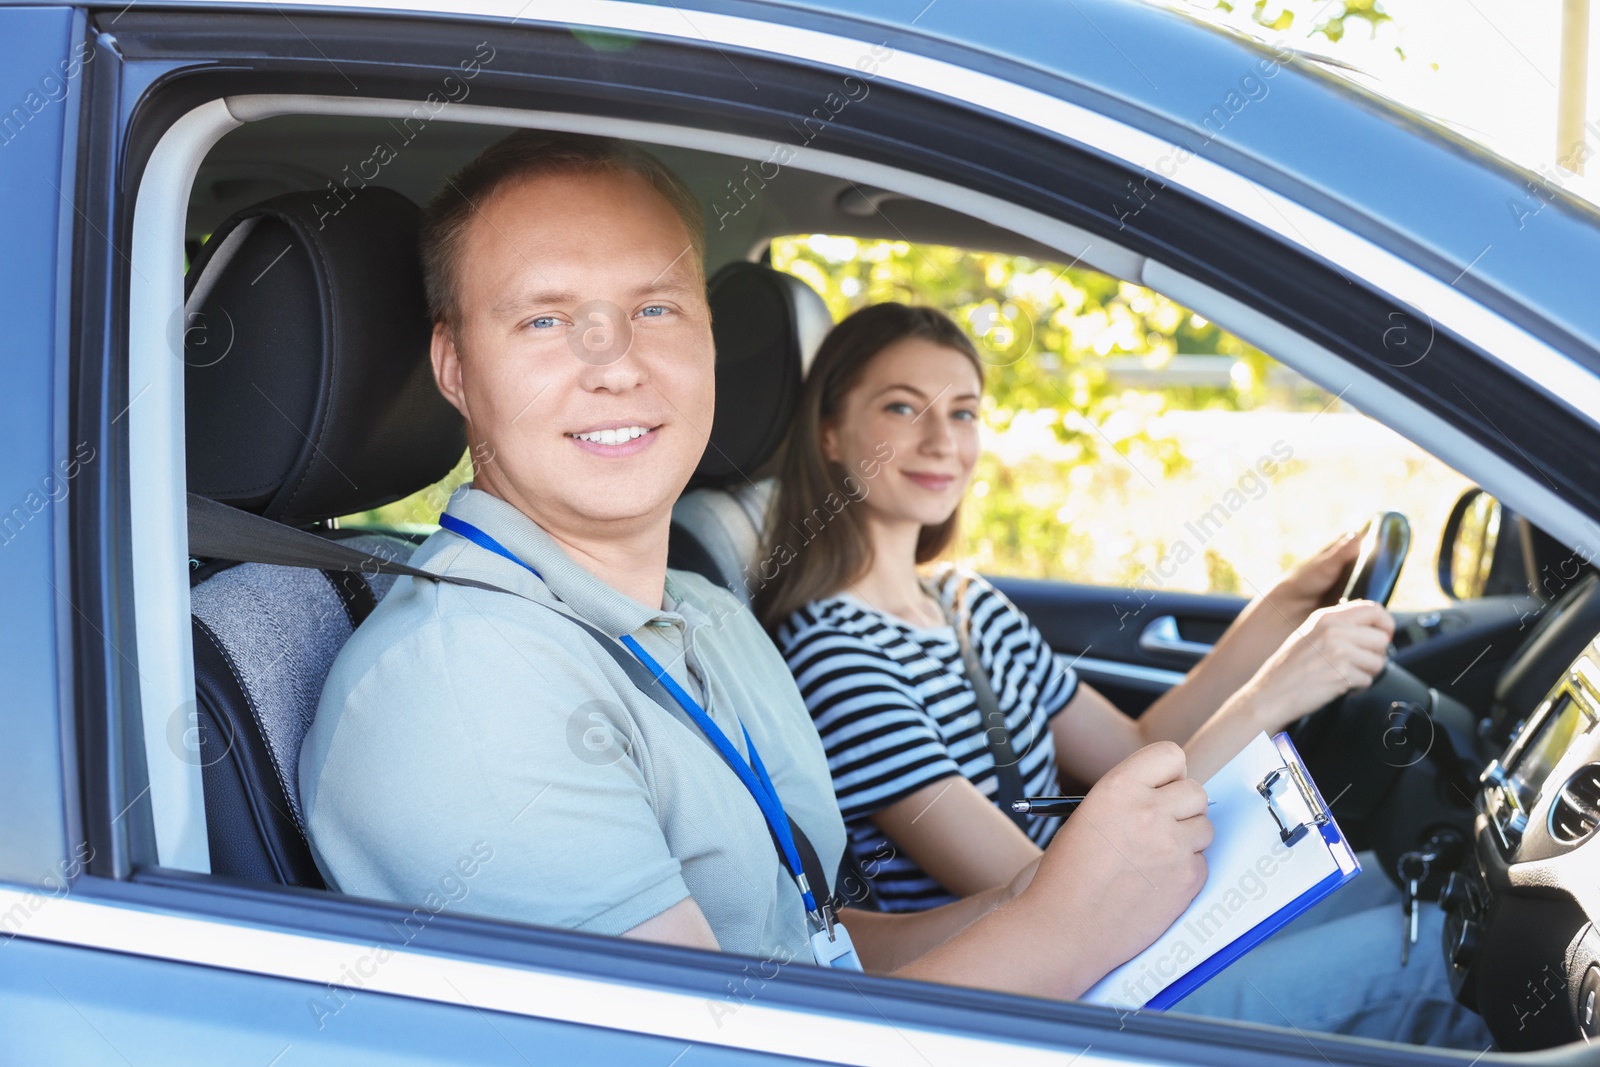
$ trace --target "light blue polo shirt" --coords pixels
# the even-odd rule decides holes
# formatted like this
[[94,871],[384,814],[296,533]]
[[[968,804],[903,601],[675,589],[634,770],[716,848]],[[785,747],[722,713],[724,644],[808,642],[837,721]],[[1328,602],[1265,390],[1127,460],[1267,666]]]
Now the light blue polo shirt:
[[846,840],[824,751],[786,664],[752,615],[732,594],[695,574],[669,570],[662,609],[651,610],[602,583],[517,508],[481,490],[466,488],[454,496],[447,511],[487,532],[543,576],[442,529],[416,551],[411,565],[500,585],[508,594],[402,576],[337,656],[302,751],[298,778],[313,855],[330,888],[367,897],[598,933],[621,934],[692,895],[724,951],[810,960],[804,907],[755,800],[686,715],[665,709],[635,687],[595,638],[562,614],[577,613],[613,638],[629,633],[702,703],[742,753],[741,720],[754,740],[784,806],[814,844],[828,878],[836,873]]

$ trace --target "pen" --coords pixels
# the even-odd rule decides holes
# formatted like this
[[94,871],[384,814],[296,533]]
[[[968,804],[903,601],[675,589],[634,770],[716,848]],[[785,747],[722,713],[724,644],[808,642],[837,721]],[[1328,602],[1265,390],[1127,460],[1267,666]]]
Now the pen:
[[1062,797],[1040,796],[1013,801],[1011,805],[1012,811],[1021,814],[1031,814],[1045,816],[1068,815],[1086,798],[1082,796]]
[[[1042,816],[1070,815],[1086,797],[1082,796],[1061,797],[1041,796],[1012,801],[1011,810],[1020,814],[1032,814]],[[1208,801],[1208,807],[1214,805],[1215,801]]]

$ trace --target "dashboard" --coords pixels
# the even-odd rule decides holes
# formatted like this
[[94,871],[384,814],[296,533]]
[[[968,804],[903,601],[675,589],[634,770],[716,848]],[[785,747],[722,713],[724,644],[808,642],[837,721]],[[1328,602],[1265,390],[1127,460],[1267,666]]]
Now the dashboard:
[[1593,636],[1545,697],[1515,730],[1503,753],[1482,772],[1473,846],[1463,866],[1449,877],[1439,901],[1446,913],[1444,947],[1456,996],[1480,1012],[1503,1050],[1538,1049],[1579,1039],[1600,1039],[1600,940],[1592,921],[1600,915],[1600,692],[1600,637]]

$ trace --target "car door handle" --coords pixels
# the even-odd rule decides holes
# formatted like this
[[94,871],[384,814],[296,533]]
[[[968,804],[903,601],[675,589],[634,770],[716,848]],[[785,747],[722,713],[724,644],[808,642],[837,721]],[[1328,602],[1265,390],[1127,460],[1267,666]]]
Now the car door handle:
[[1181,638],[1176,618],[1170,614],[1154,618],[1142,631],[1138,640],[1139,647],[1145,652],[1203,657],[1212,650],[1213,644],[1193,641]]

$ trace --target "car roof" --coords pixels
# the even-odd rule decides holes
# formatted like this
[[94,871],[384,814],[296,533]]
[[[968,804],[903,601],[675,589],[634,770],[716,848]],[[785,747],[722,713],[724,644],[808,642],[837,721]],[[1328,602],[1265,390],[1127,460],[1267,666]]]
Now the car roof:
[[[1600,211],[1459,135],[1332,73],[1319,61],[1287,58],[1270,47],[1177,9],[1139,0],[1008,0],[1004,18],[995,18],[992,0],[680,0],[674,7],[706,13],[674,30],[691,43],[710,39],[694,27],[720,15],[871,41],[882,41],[1069,98],[1144,131],[1190,147],[1388,247],[1494,309],[1522,305],[1556,328],[1545,337],[1594,370],[1600,369],[1600,307],[1583,264],[1600,263]],[[348,11],[539,22],[539,10],[521,0],[282,0],[278,4],[173,0],[164,7]],[[559,7],[562,26],[606,23],[645,6],[607,0],[570,0]],[[1229,108],[1264,89],[1212,131],[1202,123],[1217,108]],[[775,51],[784,49],[784,36],[773,37]]]
[[[1263,83],[1267,96],[1243,108],[1215,133],[1205,152],[1271,187],[1297,186],[1296,198],[1360,232],[1369,220],[1412,244],[1408,257],[1461,288],[1499,304],[1489,290],[1499,290],[1576,334],[1592,348],[1600,345],[1600,302],[1593,300],[1593,270],[1575,269],[1600,262],[1600,211],[1541,175],[1518,167],[1464,136],[1332,72],[1321,57],[1296,57]],[[1212,137],[1203,119],[1277,55],[1272,47],[1173,7],[1132,0],[1008,0],[1004,18],[994,18],[987,0],[943,0],[885,4],[872,0],[803,0],[761,5],[844,15],[941,39],[956,49],[986,53],[1070,81],[1114,115],[1153,133],[1178,140]],[[1600,123],[1590,129],[1600,151]]]

